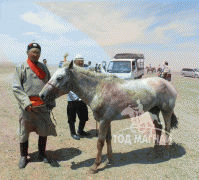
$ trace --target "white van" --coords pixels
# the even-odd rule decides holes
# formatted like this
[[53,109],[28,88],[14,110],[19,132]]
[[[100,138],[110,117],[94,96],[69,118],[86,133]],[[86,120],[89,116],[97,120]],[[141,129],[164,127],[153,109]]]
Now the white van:
[[118,77],[126,80],[133,79],[137,79],[142,78],[142,77],[144,74],[144,55],[142,54],[123,53],[122,53],[120,54],[116,54],[112,60],[111,59],[106,70],[107,75],[108,74],[112,74]]

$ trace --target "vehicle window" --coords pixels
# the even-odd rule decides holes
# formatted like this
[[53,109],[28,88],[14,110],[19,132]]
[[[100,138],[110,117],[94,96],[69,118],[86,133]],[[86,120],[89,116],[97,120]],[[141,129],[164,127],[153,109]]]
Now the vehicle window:
[[130,73],[131,69],[131,62],[129,61],[111,61],[108,66],[107,71],[107,72],[114,73]]
[[107,72],[112,72],[113,66],[113,61],[110,61],[108,67],[107,68]]
[[144,68],[144,59],[138,59],[137,62],[138,71],[145,69]]

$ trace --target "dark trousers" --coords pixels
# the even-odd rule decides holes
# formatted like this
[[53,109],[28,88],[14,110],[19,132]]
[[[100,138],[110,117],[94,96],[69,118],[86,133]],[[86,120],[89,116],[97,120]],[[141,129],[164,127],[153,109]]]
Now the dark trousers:
[[76,114],[77,114],[80,121],[80,122],[84,122],[88,121],[88,109],[86,104],[82,101],[68,101],[67,110],[68,121],[69,125],[71,123],[75,123],[76,121]]

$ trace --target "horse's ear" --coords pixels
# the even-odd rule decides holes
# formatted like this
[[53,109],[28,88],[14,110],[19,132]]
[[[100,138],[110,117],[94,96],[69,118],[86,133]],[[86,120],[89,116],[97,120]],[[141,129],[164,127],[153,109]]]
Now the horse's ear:
[[72,69],[73,65],[73,60],[72,60],[69,65],[69,69]]

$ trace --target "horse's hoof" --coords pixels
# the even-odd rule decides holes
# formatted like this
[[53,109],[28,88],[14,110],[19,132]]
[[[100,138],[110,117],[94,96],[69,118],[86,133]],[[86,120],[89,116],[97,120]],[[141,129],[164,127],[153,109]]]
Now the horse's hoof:
[[99,171],[96,169],[95,169],[90,168],[89,170],[89,174],[95,174]]
[[107,161],[106,165],[107,164],[108,165],[113,165],[114,163],[113,159],[112,158],[108,158]]

